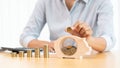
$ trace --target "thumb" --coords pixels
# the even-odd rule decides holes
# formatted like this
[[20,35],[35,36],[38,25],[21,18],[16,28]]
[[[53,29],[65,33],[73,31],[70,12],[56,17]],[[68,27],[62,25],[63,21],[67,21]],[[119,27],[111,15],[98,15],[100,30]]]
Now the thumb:
[[78,36],[80,37],[79,33],[76,31],[72,29],[74,28],[70,27],[67,27],[66,32],[67,32],[73,35]]

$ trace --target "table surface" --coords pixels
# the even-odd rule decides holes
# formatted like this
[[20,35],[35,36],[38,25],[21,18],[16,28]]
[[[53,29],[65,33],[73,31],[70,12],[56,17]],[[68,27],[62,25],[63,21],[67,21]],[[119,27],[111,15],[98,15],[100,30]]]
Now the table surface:
[[119,51],[114,51],[116,52],[106,52],[102,53],[94,54],[88,57],[84,57],[83,59],[67,59],[57,58],[55,54],[51,54],[50,56],[51,57],[47,59],[43,58],[31,58],[23,57],[25,58],[16,57],[12,58],[14,57],[11,57],[10,53],[2,52],[0,52],[0,68],[120,68],[120,55]]

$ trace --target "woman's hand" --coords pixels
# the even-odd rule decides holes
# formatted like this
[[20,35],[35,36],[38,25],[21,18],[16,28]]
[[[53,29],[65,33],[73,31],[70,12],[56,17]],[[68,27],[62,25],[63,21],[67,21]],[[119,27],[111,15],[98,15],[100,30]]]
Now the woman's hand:
[[82,38],[86,38],[87,43],[88,41],[89,46],[90,46],[95,50],[99,52],[101,52],[105,50],[107,44],[105,39],[102,37],[94,37],[92,36],[93,32],[91,28],[88,24],[83,22],[77,21],[76,24],[71,27],[68,28],[67,31],[68,32],[73,35],[78,36]]
[[72,33],[70,34],[78,36],[80,37],[85,38],[92,36],[93,31],[92,30],[90,26],[86,23],[78,21],[75,23],[76,24],[71,27],[73,29],[68,33]]
[[51,52],[55,52],[54,45],[54,41],[52,41],[48,44],[49,48],[50,53]]

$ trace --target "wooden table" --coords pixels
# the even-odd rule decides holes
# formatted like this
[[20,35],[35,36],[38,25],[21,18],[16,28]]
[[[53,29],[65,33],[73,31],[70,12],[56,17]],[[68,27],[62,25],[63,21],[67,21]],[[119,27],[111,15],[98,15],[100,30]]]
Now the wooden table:
[[84,59],[65,59],[57,58],[55,55],[55,54],[50,55],[50,58],[46,59],[42,58],[25,58],[27,57],[21,58],[19,57],[15,58],[11,57],[10,54],[4,52],[0,52],[0,68],[120,68],[120,52],[116,51],[114,52],[109,52],[96,54],[88,57],[82,58]]

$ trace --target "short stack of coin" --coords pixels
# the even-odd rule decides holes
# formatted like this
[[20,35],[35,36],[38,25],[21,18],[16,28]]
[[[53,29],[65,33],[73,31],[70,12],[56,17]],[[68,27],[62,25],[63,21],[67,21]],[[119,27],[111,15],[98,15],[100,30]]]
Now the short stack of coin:
[[32,56],[32,50],[27,50],[27,57],[31,58]]
[[49,58],[49,49],[48,45],[44,45],[44,58]]
[[19,51],[19,57],[24,57],[24,51]]
[[17,57],[17,53],[16,52],[12,52],[11,55],[13,57]]
[[35,48],[35,58],[40,58],[40,48]]

